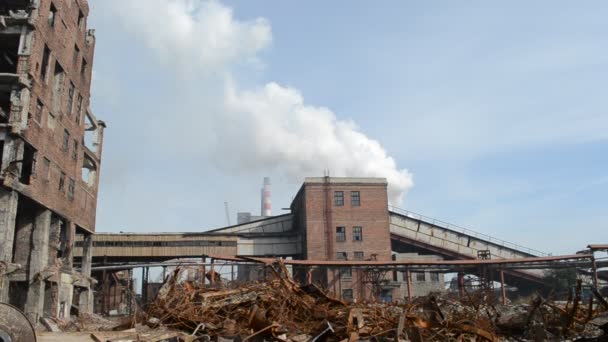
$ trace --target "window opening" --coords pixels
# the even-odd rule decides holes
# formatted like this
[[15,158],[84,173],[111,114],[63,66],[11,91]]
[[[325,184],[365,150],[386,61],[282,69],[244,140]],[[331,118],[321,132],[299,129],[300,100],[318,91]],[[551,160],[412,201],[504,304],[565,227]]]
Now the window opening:
[[49,66],[50,54],[50,50],[46,44],[45,43],[42,60],[42,65],[40,71],[40,75],[41,79],[46,81],[48,68]]
[[66,174],[62,171],[60,174],[59,182],[58,186],[58,190],[61,192],[63,192],[65,187],[65,180]]
[[344,227],[336,227],[336,241],[339,242],[344,242],[346,239],[346,228]]
[[334,204],[337,206],[343,206],[344,204],[344,192],[342,191],[335,191],[334,194]]
[[361,241],[363,240],[362,231],[362,227],[358,226],[354,226],[356,227],[353,227],[353,241]]
[[351,194],[351,206],[360,206],[360,192],[358,191],[352,191]]

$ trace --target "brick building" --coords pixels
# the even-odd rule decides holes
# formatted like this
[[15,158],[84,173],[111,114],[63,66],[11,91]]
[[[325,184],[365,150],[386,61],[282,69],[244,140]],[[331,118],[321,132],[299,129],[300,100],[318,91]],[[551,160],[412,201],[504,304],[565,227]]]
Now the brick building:
[[[322,177],[318,178],[306,178],[291,206],[294,224],[302,236],[302,258],[310,260],[367,260],[390,261],[391,257],[387,191],[387,181],[383,178],[347,178]],[[371,290],[369,286],[368,272],[346,268],[338,270],[317,269],[312,274],[312,281],[320,282],[336,295],[347,299],[370,298]],[[388,287],[375,295],[383,296],[382,291],[389,291]]]
[[[95,225],[98,179],[102,148],[104,123],[96,119],[89,108],[91,73],[95,43],[94,31],[87,29],[86,24],[89,8],[86,0],[8,0],[0,3],[0,216],[0,301],[9,302],[24,310],[34,323],[43,315],[62,317],[69,317],[71,305],[77,302],[81,311],[91,311],[92,299],[90,273],[90,248]],[[82,273],[73,272],[72,252],[76,234],[81,235],[85,243]]]

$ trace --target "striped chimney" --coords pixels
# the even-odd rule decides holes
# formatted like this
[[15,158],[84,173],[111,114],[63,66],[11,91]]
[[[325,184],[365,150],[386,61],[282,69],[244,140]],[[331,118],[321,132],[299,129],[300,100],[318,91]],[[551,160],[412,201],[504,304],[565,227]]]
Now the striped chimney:
[[270,178],[268,177],[264,177],[264,180],[263,187],[261,190],[261,216],[267,217],[272,215],[271,212],[271,185]]

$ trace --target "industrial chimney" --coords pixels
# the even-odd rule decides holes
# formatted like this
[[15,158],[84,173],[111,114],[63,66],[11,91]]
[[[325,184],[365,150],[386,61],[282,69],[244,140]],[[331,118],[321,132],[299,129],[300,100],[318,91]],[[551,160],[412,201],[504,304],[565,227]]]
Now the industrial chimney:
[[264,177],[264,180],[263,187],[261,190],[261,216],[266,217],[271,216],[271,185],[270,178],[268,177]]

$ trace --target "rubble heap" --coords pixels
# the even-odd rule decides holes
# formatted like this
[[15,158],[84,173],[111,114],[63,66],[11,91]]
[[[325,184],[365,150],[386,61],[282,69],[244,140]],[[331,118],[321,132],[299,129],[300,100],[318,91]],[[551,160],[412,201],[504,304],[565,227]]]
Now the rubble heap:
[[598,341],[608,339],[608,303],[596,292],[587,305],[581,301],[581,283],[565,305],[560,305],[536,295],[530,304],[502,305],[482,292],[468,295],[465,299],[451,299],[434,296],[422,297],[408,304],[370,303],[347,303],[329,296],[316,286],[311,284],[302,286],[292,280],[283,264],[277,263],[269,267],[274,277],[262,283],[252,283],[234,288],[224,287],[206,287],[194,282],[180,282],[180,268],[169,276],[155,301],[148,309],[148,324],[181,330],[215,340],[322,341],[394,340],[429,341],[457,340],[461,341],[548,340],[579,339],[586,341]]

